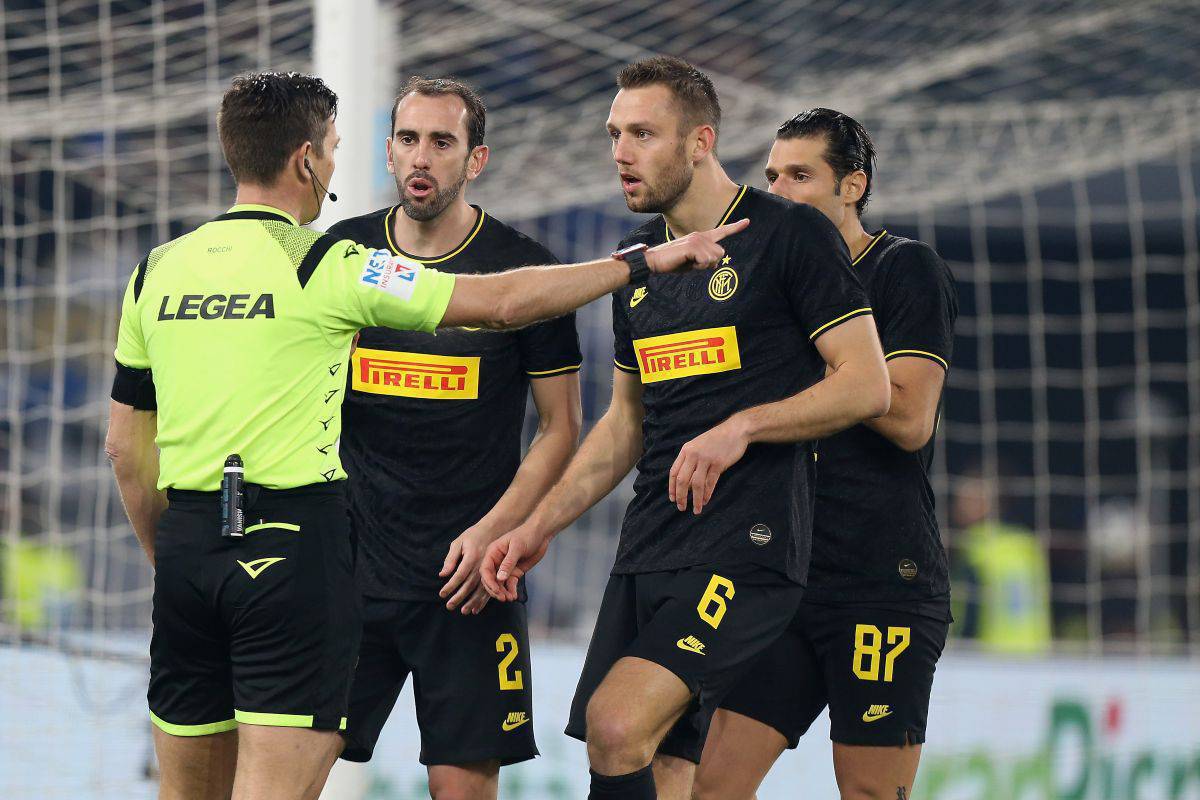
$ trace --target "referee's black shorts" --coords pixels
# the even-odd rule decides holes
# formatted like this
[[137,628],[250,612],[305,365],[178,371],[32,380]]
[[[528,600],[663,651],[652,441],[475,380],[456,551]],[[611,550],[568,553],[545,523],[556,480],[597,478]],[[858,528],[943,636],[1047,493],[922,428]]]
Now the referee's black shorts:
[[207,735],[233,729],[239,723],[332,730],[344,729],[348,698],[361,632],[360,599],[354,583],[354,560],[343,482],[280,490],[247,487],[244,538],[221,538],[219,493],[169,490],[169,507],[160,520],[156,538],[149,699],[152,721],[167,733],[183,736]]

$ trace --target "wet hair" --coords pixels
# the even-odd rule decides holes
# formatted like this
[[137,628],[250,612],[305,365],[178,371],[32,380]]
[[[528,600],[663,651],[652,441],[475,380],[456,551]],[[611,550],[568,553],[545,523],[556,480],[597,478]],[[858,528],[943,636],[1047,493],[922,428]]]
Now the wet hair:
[[839,182],[847,175],[856,170],[863,170],[868,180],[863,195],[856,203],[856,213],[861,218],[869,201],[876,157],[873,143],[867,131],[859,122],[840,112],[825,108],[813,108],[799,114],[783,123],[777,130],[776,139],[784,140],[823,136],[826,143],[824,157]]

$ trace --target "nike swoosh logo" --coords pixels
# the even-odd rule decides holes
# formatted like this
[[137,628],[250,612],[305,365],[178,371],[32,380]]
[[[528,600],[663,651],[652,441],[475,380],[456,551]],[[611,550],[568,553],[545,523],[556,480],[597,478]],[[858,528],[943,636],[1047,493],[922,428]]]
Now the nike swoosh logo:
[[321,473],[325,480],[328,482],[332,481],[334,475],[336,471],[335,469],[331,469],[326,472]]
[[870,723],[884,718],[893,714],[890,710],[885,712],[872,714],[870,710],[867,710],[862,716],[862,721],[866,723]]
[[530,721],[530,718],[527,717],[511,724],[507,719],[503,722],[501,727],[504,732],[508,732],[513,730]]
[[336,415],[331,417],[328,419],[323,421],[319,420],[319,422],[323,425],[323,429],[327,430],[330,423],[332,422]]
[[631,297],[629,305],[631,309],[635,307],[647,296],[648,292],[644,289],[636,289]]
[[323,455],[328,455],[328,450],[332,447],[334,443],[331,443],[323,447],[315,448]]
[[335,389],[328,392],[325,398],[326,405],[332,398],[334,396],[338,393],[339,389]]
[[328,368],[331,376],[335,375],[342,363],[337,363]]
[[677,646],[681,649],[700,655],[706,655],[703,650],[687,643],[684,638],[677,641]]

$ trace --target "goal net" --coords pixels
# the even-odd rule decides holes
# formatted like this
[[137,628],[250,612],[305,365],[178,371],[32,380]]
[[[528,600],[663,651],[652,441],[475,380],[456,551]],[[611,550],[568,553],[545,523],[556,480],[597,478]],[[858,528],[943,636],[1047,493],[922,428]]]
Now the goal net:
[[[940,519],[952,550],[982,497],[988,514],[1029,531],[1047,558],[1055,646],[1089,652],[1196,653],[1200,624],[1200,99],[1200,19],[1191,0],[1102,0],[1009,4],[732,0],[625,2],[614,0],[408,0],[379,3],[363,31],[389,40],[388,68],[366,70],[374,96],[388,97],[408,75],[456,76],[478,88],[487,104],[491,161],[470,199],[541,240],[563,260],[597,257],[639,223],[622,203],[603,125],[621,64],[659,52],[687,57],[714,78],[723,103],[720,158],[734,178],[758,187],[775,127],[800,110],[821,104],[853,114],[872,132],[880,158],[867,226],[921,239],[937,248],[957,276],[961,309],[934,469]],[[221,212],[233,197],[215,131],[215,108],[232,75],[261,68],[311,70],[331,57],[315,52],[313,0],[16,0],[0,9],[0,525],[0,742],[0,793],[16,797],[135,796],[150,744],[143,703],[151,576],[120,506],[102,449],[120,289],[145,250]],[[557,540],[530,580],[530,613],[536,636],[582,642],[590,631],[631,489],[628,481]],[[611,385],[611,331],[607,302],[580,311],[585,417],[589,425],[607,406]],[[379,162],[372,182],[350,188],[376,207],[395,202]],[[72,754],[61,770],[46,765],[47,741]]]

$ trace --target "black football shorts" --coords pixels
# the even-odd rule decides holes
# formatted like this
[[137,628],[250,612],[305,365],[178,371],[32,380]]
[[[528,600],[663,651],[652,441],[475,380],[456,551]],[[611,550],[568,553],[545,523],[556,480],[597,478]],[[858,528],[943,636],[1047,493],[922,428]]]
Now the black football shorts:
[[889,746],[924,743],[934,671],[945,644],[949,622],[913,613],[907,604],[833,605],[804,602],[787,631],[758,659],[719,706],[757,720],[781,732],[792,749],[822,711],[829,706],[832,741],[848,745]]
[[421,733],[420,763],[427,765],[460,764],[496,759],[507,765],[538,756],[532,724],[532,678],[529,655],[526,611],[523,602],[489,602],[478,616],[447,610],[440,601],[364,599],[363,641],[351,695],[346,748],[341,758],[360,762],[370,760],[373,750],[408,675],[412,673],[417,720]]
[[221,538],[219,492],[172,491],[157,530],[148,699],[153,723],[168,733],[185,737],[232,730],[238,723],[337,730],[345,725],[349,691],[360,635],[360,606],[354,579],[354,558],[343,486],[340,482],[276,491],[247,487],[244,538]]
[[586,741],[586,711],[589,700],[613,665],[622,657],[639,657],[659,664],[679,677],[693,693],[693,703],[659,745],[659,752],[699,763],[712,712],[745,670],[785,630],[799,603],[804,589],[777,572],[752,564],[694,567],[670,571],[635,574],[614,574],[609,579],[573,702],[566,734]]

